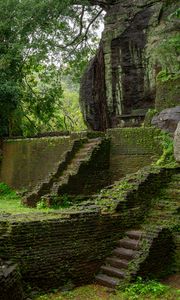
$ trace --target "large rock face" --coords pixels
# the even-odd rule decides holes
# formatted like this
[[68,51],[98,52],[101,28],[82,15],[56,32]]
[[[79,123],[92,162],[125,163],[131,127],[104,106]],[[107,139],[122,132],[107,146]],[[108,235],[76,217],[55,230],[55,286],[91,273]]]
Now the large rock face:
[[174,143],[174,154],[176,161],[180,163],[180,123],[179,121],[177,128],[175,132]]
[[155,106],[156,90],[156,75],[161,70],[161,66],[153,56],[153,50],[159,40],[164,38],[164,34],[160,35],[160,32],[166,33],[166,29],[169,32],[176,31],[174,28],[166,28],[166,19],[171,12],[174,11],[177,5],[177,1],[149,0],[122,0],[118,3],[115,1],[102,1],[102,3],[107,2],[112,5],[105,6],[107,12],[105,18],[105,29],[103,33],[100,48],[97,53],[96,57],[92,60],[83,77],[82,82],[80,95],[81,103],[85,120],[89,127],[96,130],[103,130],[110,127],[114,127],[118,125],[120,116],[129,115],[140,109],[147,109]]
[[84,114],[87,125],[95,130],[103,130],[110,127],[110,120],[108,115],[108,111],[106,99],[105,73],[104,55],[103,51],[103,47],[101,44],[98,52],[94,59],[91,61],[89,66],[86,72],[83,77],[80,91],[81,97],[81,107]]

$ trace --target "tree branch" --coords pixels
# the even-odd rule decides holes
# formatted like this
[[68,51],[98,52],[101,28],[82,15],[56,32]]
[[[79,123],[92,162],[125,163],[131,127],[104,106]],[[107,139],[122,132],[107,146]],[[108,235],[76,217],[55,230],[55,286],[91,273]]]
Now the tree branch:
[[[87,37],[89,30],[91,26],[102,13],[105,10],[101,9],[97,14],[90,22],[87,27],[84,33],[82,35],[83,27],[83,19],[84,13],[85,11],[83,10],[81,14],[80,23],[80,30],[77,36],[69,43],[64,46],[60,46],[60,48],[64,50],[71,46],[75,45],[76,43],[75,48],[85,40],[87,39]],[[75,42],[78,41],[77,43]]]

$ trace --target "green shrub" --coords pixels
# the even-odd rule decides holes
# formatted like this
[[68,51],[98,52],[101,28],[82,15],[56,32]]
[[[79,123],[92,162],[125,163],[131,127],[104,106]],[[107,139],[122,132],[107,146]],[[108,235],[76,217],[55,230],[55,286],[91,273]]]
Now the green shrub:
[[43,198],[37,203],[36,208],[39,209],[44,209],[48,208],[45,198],[44,200]]
[[49,206],[46,199],[42,197],[40,201],[39,200],[36,206],[37,209],[50,209],[48,208],[54,209],[58,209],[67,208],[71,206],[71,204],[72,204],[70,199],[68,195],[66,194],[64,194],[60,196],[52,196],[53,198],[53,204],[50,205],[52,206]]
[[174,158],[174,149],[173,140],[168,133],[164,132],[163,131],[159,137],[158,137],[160,140],[160,142],[163,147],[163,152],[160,158],[156,163],[156,165],[161,166],[163,166],[168,165],[172,167],[176,166],[176,162]]
[[56,196],[53,198],[53,205],[51,205],[51,208],[57,209],[62,208],[66,208],[70,207],[72,203],[71,202],[70,198],[68,194],[62,194],[64,195]]
[[0,183],[0,194],[1,196],[4,195],[2,196],[10,194],[13,192],[9,186],[4,183]]
[[132,300],[136,299],[140,299],[139,295],[140,296],[148,295],[149,294],[158,297],[166,293],[170,288],[154,280],[146,281],[143,282],[143,279],[140,277],[138,277],[136,282],[134,284],[130,284],[129,286],[125,288],[124,295],[127,296],[127,299],[132,299]]

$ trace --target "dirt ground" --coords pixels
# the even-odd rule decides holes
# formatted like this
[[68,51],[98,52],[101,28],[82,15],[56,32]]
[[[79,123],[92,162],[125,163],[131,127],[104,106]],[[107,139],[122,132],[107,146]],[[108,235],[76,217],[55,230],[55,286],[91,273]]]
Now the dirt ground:
[[161,281],[162,283],[170,286],[174,288],[180,289],[180,274],[174,274],[176,275],[172,275],[168,277],[162,281]]

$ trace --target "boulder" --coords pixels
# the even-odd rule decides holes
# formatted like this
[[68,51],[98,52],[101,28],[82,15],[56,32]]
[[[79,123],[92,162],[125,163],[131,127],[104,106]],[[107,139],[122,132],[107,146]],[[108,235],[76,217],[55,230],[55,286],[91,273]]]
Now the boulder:
[[162,130],[166,131],[170,133],[174,133],[177,127],[178,122],[180,122],[180,106],[176,106],[176,107],[166,109],[162,111],[157,115],[153,117],[151,124],[161,129]]
[[177,128],[175,132],[174,141],[174,156],[176,161],[179,162],[180,162],[180,123],[179,121]]

